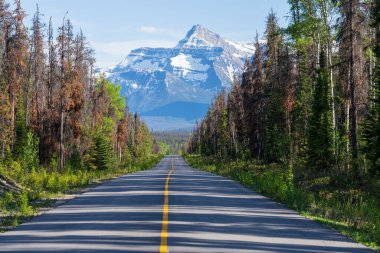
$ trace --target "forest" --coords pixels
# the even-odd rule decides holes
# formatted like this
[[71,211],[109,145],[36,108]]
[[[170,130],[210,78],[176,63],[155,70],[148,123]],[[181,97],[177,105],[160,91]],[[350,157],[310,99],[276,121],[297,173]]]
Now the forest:
[[154,131],[152,134],[157,142],[160,143],[160,147],[162,152],[168,155],[176,155],[183,154],[184,149],[186,144],[188,140],[191,135],[191,132],[186,130],[169,130],[165,131]]
[[11,6],[3,0],[0,0],[0,208],[0,230],[16,225],[25,216],[32,215],[42,203],[46,203],[57,195],[85,186],[94,182],[132,171],[149,168],[159,161],[159,147],[145,124],[137,115],[128,111],[125,98],[120,95],[120,87],[107,81],[105,77],[96,73],[94,52],[81,30],[76,33],[69,18],[64,17],[56,30],[53,26],[51,17],[49,24],[44,24],[41,20],[42,15],[37,6],[30,28],[24,24],[26,15],[19,0]]
[[243,75],[235,77],[231,90],[220,92],[215,98],[205,118],[198,123],[187,146],[187,161],[194,166],[230,177],[319,221],[335,228],[347,235],[376,249],[380,248],[380,60],[380,0],[288,0],[290,9],[287,27],[280,27],[275,11],[271,11],[266,18],[265,43],[261,43],[259,35],[255,38],[255,55],[246,61]]

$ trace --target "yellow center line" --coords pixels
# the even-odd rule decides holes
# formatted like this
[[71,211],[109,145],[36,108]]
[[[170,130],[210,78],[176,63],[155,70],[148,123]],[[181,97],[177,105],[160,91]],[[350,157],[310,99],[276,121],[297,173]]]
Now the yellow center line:
[[170,177],[174,170],[173,159],[171,159],[171,169],[166,179],[164,195],[165,199],[164,197],[163,216],[162,223],[161,236],[160,253],[168,253],[168,247],[167,243],[168,239],[168,215],[169,207],[168,203],[169,185]]

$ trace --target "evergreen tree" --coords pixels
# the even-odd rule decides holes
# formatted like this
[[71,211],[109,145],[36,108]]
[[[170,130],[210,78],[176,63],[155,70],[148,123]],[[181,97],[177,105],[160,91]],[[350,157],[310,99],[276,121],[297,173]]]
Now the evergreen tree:
[[365,153],[367,158],[370,162],[370,173],[373,175],[380,175],[380,1],[374,1],[372,12],[372,25],[376,32],[376,37],[374,50],[376,58],[377,65],[375,71],[375,78],[372,90],[371,107],[370,112],[366,118],[363,125],[363,137],[364,143],[363,150]]
[[27,141],[28,135],[27,137],[28,130],[25,121],[25,111],[24,104],[22,100],[21,99],[18,103],[16,114],[15,127],[15,139],[13,149],[13,156],[16,158],[22,158],[22,156],[24,149],[27,145]]
[[315,69],[317,69],[317,60],[319,56],[318,49],[320,48],[318,45],[319,41],[318,34],[319,20],[316,19],[316,1],[312,0],[307,0],[303,1],[297,0],[288,0],[290,5],[291,17],[289,26],[286,29],[287,34],[289,35],[292,48],[295,52],[296,56],[296,67],[297,71],[296,76],[295,93],[296,101],[292,113],[292,135],[295,136],[293,143],[293,151],[295,155],[301,158],[305,158],[305,151],[308,127],[309,123],[308,122],[310,114],[312,101],[312,93],[315,76]]
[[102,170],[111,168],[111,164],[113,153],[112,145],[108,139],[104,136],[100,134],[95,137],[94,142],[94,154],[93,152],[94,158],[94,165],[95,165],[97,169]]
[[326,60],[323,50],[320,57],[320,67],[318,71],[318,77],[313,97],[313,101],[309,125],[307,153],[308,155],[308,167],[313,169],[318,172],[325,172],[332,168],[333,162],[334,147],[333,142],[333,129],[331,113],[330,94],[330,90],[328,78],[328,72],[326,68]]
[[[234,158],[241,157],[241,153],[243,150],[243,111],[242,90],[238,80],[235,75],[232,83],[232,87],[230,91],[227,96],[227,124],[229,132],[229,145],[230,155]],[[199,143],[200,133],[199,126],[197,123],[197,132],[196,138]]]
[[243,118],[245,139],[246,139],[248,149],[251,156],[256,159],[261,159],[263,155],[263,116],[264,98],[263,94],[264,86],[264,65],[263,67],[264,60],[263,49],[259,42],[258,35],[256,35],[255,46],[256,51],[252,63],[248,62],[246,64],[244,73],[242,75],[242,85],[241,83],[242,93],[244,114]]
[[289,145],[288,136],[285,123],[286,123],[285,114],[283,104],[283,93],[280,92],[285,86],[285,82],[283,82],[281,70],[283,70],[282,66],[280,66],[282,53],[282,38],[279,27],[277,23],[277,18],[273,11],[272,11],[267,18],[267,27],[266,31],[267,45],[267,49],[265,53],[266,62],[265,63],[266,82],[265,89],[265,94],[267,98],[265,106],[265,118],[263,119],[265,128],[264,149],[265,150],[264,155],[266,161],[271,162],[279,162],[287,158],[289,151]]

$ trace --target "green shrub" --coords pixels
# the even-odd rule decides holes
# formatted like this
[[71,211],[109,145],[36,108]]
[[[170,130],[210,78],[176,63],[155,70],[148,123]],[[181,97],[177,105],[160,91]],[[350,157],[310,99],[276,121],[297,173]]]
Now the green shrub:
[[39,147],[39,142],[38,138],[35,137],[31,131],[28,131],[27,136],[26,144],[23,148],[21,156],[21,160],[25,168],[30,169],[33,167],[38,167],[39,165],[39,150],[38,145]]
[[29,204],[28,198],[28,194],[26,190],[24,190],[18,195],[16,203],[18,212],[24,215],[28,215],[32,212],[32,208]]
[[75,147],[73,152],[70,158],[69,164],[70,162],[70,167],[73,169],[78,170],[82,169],[83,166],[81,157],[79,152],[76,147]]
[[14,196],[12,192],[6,192],[4,196],[0,201],[1,209],[2,209],[4,213],[8,213],[12,211],[13,210],[15,210],[16,206],[15,200]]

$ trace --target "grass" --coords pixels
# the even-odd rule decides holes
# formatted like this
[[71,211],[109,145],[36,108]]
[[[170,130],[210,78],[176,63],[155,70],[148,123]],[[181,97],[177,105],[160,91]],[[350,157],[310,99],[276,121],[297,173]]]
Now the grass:
[[361,188],[347,187],[331,184],[333,180],[331,177],[321,177],[302,182],[299,186],[295,186],[293,175],[293,168],[287,165],[275,164],[262,164],[255,161],[232,160],[224,161],[210,157],[202,157],[198,155],[186,155],[185,160],[193,167],[224,176],[239,182],[245,186],[286,205],[302,214],[314,220],[337,230],[343,234],[375,250],[380,251],[380,209],[378,196],[367,192]]
[[85,170],[75,170],[68,168],[61,172],[55,170],[51,171],[45,168],[39,168],[25,171],[19,163],[13,162],[8,166],[0,165],[0,174],[22,186],[22,190],[19,192],[14,191],[0,192],[0,233],[13,228],[38,214],[39,210],[53,206],[67,194],[75,193],[91,185],[100,183],[119,176],[125,174],[152,168],[161,160],[162,155],[153,155],[148,158],[142,159],[133,163],[129,163],[123,166],[117,167],[113,169],[93,171]]

